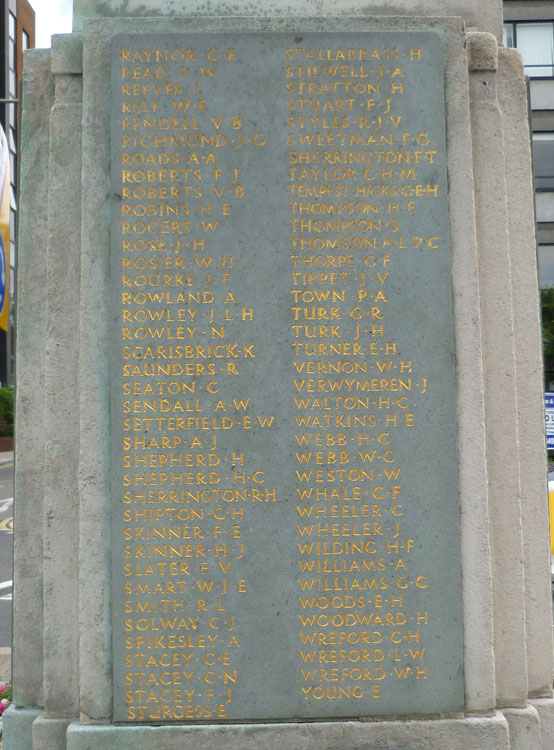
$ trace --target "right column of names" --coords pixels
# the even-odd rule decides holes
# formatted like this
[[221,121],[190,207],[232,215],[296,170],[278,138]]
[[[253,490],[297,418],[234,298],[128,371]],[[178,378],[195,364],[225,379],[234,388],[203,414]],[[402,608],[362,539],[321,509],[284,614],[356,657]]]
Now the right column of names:
[[286,49],[286,92],[289,193],[290,304],[296,507],[299,679],[302,698],[312,704],[359,700],[362,705],[381,700],[400,681],[430,679],[426,635],[430,582],[413,553],[421,543],[410,521],[409,504],[414,501],[398,455],[398,446],[410,441],[417,419],[415,404],[423,404],[434,384],[426,362],[397,337],[402,263],[409,253],[424,257],[441,251],[441,242],[427,221],[424,233],[418,215],[442,194],[434,173],[439,146],[430,135],[405,119],[404,98],[418,95],[409,89],[409,67],[426,64],[421,47],[394,48],[322,47],[315,46]]

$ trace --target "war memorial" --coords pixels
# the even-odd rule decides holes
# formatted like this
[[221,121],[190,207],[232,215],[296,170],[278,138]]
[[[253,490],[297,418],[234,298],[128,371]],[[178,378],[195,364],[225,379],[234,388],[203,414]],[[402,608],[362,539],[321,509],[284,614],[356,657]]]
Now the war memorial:
[[13,705],[3,719],[5,750],[278,750],[468,750],[550,750],[554,745],[553,654],[540,329],[526,85],[519,53],[501,47],[501,3],[472,0],[244,2],[75,0],[73,34],[54,37],[52,49],[26,52],[23,88],[18,286],[17,403]]

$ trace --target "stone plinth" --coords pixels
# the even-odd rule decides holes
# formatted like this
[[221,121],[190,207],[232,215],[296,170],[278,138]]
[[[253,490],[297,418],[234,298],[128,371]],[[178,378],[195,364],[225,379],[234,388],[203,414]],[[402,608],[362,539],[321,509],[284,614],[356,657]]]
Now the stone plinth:
[[[212,746],[373,747],[383,750],[535,749],[552,735],[552,636],[544,455],[541,429],[540,341],[525,84],[518,55],[497,48],[500,8],[448,4],[425,3],[417,17],[399,0],[386,9],[308,2],[299,7],[205,8],[76,2],[75,32],[55,39],[52,53],[28,53],[23,105],[18,414],[34,406],[36,420],[18,419],[13,707],[4,719],[7,750]],[[40,232],[24,207],[40,204]]]

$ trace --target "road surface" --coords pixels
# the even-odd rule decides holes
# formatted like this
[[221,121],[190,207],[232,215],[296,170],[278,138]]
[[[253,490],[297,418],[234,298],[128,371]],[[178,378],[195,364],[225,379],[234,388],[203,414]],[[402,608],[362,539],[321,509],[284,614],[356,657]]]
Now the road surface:
[[[13,545],[13,459],[6,463],[0,463],[0,648],[11,646],[12,626],[12,567]],[[1,458],[6,454],[0,454]]]

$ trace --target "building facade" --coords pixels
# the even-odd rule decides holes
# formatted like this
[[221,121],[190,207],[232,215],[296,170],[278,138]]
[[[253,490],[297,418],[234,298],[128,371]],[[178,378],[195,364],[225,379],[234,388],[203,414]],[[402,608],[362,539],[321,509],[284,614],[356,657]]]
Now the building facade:
[[[537,226],[537,242],[539,282],[542,289],[554,288],[554,2],[550,0],[504,0],[504,45],[518,49],[522,54],[529,83],[534,172],[535,178],[535,206]],[[545,361],[545,389],[550,391],[554,390],[554,368],[547,355]]]
[[23,64],[23,51],[35,46],[35,12],[27,0],[2,0],[0,24],[0,51],[3,63],[0,78],[0,123],[6,136],[9,152],[10,180],[10,217],[9,246],[5,248],[9,260],[5,265],[5,273],[3,281],[10,301],[8,310],[6,331],[0,324],[0,383],[4,385],[12,382],[13,366],[13,314],[14,304],[16,248],[15,241],[17,213],[17,159],[19,82],[22,76]]

